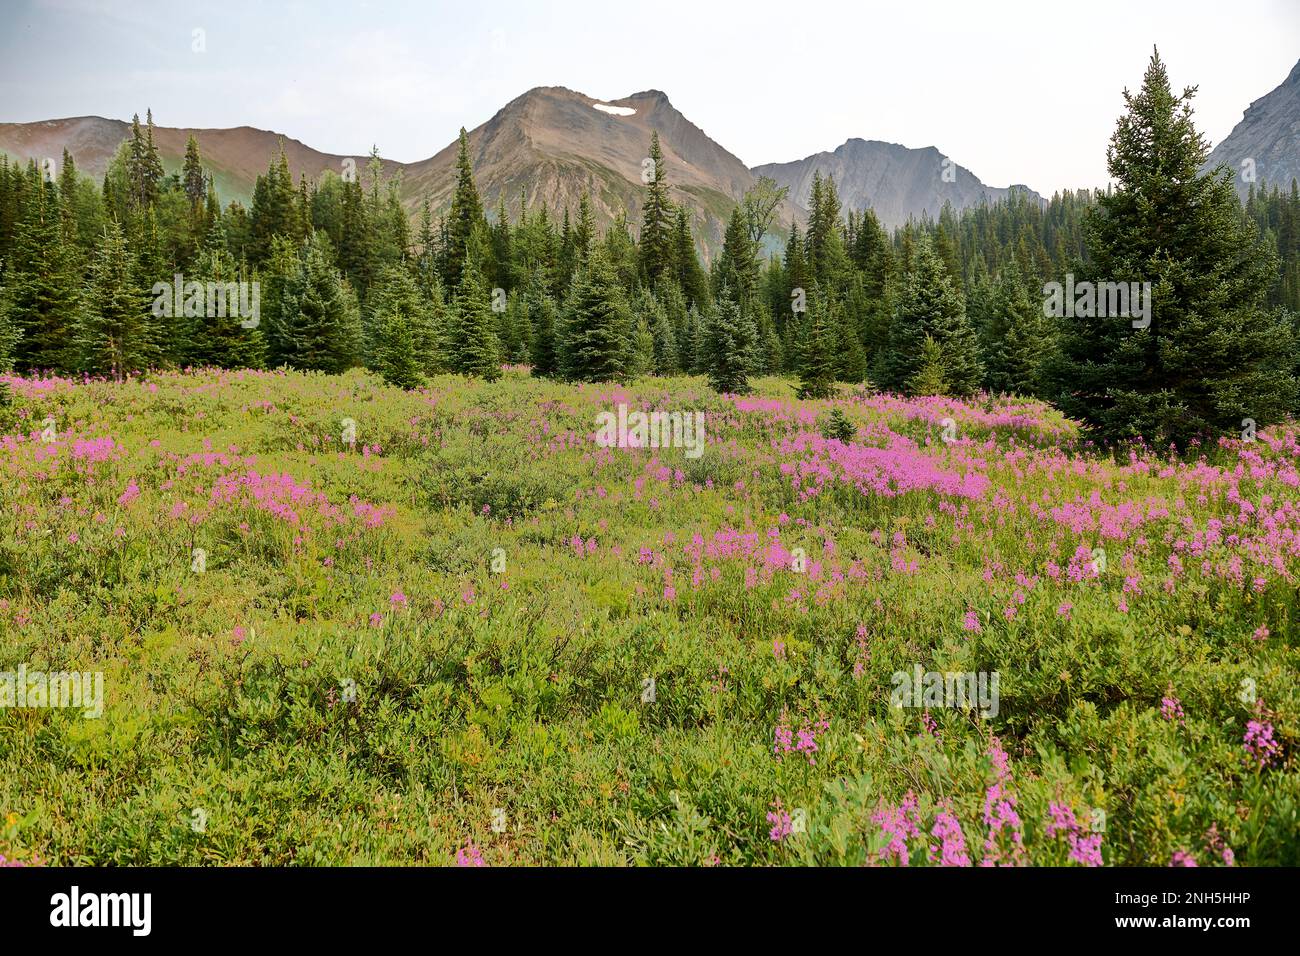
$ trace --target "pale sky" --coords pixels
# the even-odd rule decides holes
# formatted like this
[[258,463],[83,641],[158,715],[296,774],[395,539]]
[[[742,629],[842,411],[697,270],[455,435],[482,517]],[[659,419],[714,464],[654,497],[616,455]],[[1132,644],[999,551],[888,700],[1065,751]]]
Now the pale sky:
[[[151,106],[159,125],[202,127],[255,126],[286,134],[324,152],[363,156],[373,142],[384,156],[406,162],[427,158],[530,87],[558,84],[603,100],[659,88],[685,116],[748,165],[793,160],[857,137],[936,147],[992,186],[1024,182],[1040,192],[1105,184],[1105,143],[1122,108],[1121,90],[1138,86],[1153,44],[1158,44],[1176,86],[1197,84],[1197,125],[1214,144],[1228,134],[1248,104],[1282,83],[1300,55],[1300,0],[1081,0],[1075,3],[954,0],[875,0],[724,3],[705,0],[380,2],[109,2],[105,0],[0,0],[0,121],[26,121],[92,114],[124,119]],[[196,51],[195,30],[203,30],[204,50]]]

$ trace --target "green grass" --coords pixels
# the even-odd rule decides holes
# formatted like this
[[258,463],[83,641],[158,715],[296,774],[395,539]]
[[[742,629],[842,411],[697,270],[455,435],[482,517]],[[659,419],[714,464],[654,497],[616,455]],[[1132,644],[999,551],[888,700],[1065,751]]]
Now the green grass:
[[[359,371],[335,378],[289,373],[157,374],[144,383],[13,382],[13,404],[0,410],[0,671],[102,671],[104,717],[64,709],[0,707],[0,855],[50,864],[450,864],[471,841],[489,864],[856,864],[891,860],[888,810],[902,814],[906,855],[927,863],[937,812],[957,819],[969,858],[1066,864],[1072,837],[1047,830],[1051,804],[1070,807],[1109,864],[1166,864],[1179,852],[1222,863],[1221,839],[1240,865],[1300,863],[1296,625],[1300,530],[1294,429],[1211,450],[1203,463],[1088,453],[1072,424],[1036,403],[905,401],[844,392],[832,403],[794,402],[791,383],[765,378],[749,403],[712,395],[700,379],[643,380],[627,387],[554,385],[513,370],[492,386],[448,376],[407,394]],[[596,414],[620,402],[709,414],[704,455],[595,447]],[[891,676],[922,669],[1000,673],[997,717],[941,706],[927,712],[890,707]],[[1001,784],[1018,818],[986,850],[985,810],[1000,748],[1010,756]],[[1279,749],[1261,767],[1242,743],[1251,719],[1270,724]],[[858,430],[853,445],[830,447],[817,435],[834,405]],[[782,726],[815,735],[816,753],[773,753]],[[872,476],[873,448],[899,467],[891,485]],[[774,841],[768,814],[788,812],[796,831]],[[1106,571],[1092,576],[1076,554],[1105,550]],[[1177,697],[1185,719],[1161,716],[1164,696]],[[356,446],[341,444],[342,418],[356,421]],[[955,419],[958,442],[940,441],[943,417]],[[802,573],[785,558],[803,548]]]

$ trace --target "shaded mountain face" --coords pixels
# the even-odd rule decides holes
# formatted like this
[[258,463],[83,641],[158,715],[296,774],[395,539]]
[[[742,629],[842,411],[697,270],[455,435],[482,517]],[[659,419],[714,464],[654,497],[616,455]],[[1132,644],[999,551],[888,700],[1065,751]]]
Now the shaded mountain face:
[[1252,184],[1264,183],[1288,191],[1293,178],[1300,179],[1300,62],[1296,63],[1285,81],[1274,90],[1250,104],[1241,120],[1224,140],[1213,149],[1204,167],[1211,170],[1221,162],[1233,169],[1235,185],[1244,198]]
[[1022,185],[1003,188],[986,186],[968,170],[952,162],[935,148],[912,149],[896,144],[852,138],[832,152],[822,152],[794,162],[768,164],[754,167],[753,174],[771,176],[779,185],[790,187],[790,197],[801,206],[808,205],[815,171],[820,171],[823,177],[833,176],[844,211],[872,208],[886,229],[904,225],[910,217],[937,216],[946,200],[957,210],[1002,199],[1012,190],[1022,190],[1042,203],[1042,197]]
[[[532,209],[544,203],[558,219],[567,207],[575,214],[581,192],[589,191],[598,228],[604,229],[624,210],[635,234],[643,195],[642,169],[649,152],[651,131],[659,131],[670,198],[690,211],[697,238],[706,252],[720,248],[727,216],[756,177],[745,165],[677,111],[662,92],[647,91],[614,101],[600,101],[562,87],[535,88],[507,104],[491,119],[468,134],[477,185],[490,216],[503,195],[511,218],[518,216],[521,192]],[[248,204],[257,175],[266,171],[282,140],[277,133],[249,128],[197,130],[155,127],[155,140],[168,173],[181,169],[187,137],[196,136],[204,165],[213,173],[223,205],[233,199]],[[0,150],[15,158],[59,158],[65,145],[83,173],[101,178],[119,143],[129,135],[130,124],[95,116],[21,124],[0,124]],[[431,158],[408,164],[384,161],[385,175],[401,174],[401,200],[414,217],[427,196],[436,214],[448,208],[454,186],[457,145],[454,141]],[[328,169],[340,174],[349,158],[363,176],[368,157],[321,153],[295,140],[282,139],[294,180],[303,173],[313,180]],[[801,212],[787,202],[777,216],[786,225]]]

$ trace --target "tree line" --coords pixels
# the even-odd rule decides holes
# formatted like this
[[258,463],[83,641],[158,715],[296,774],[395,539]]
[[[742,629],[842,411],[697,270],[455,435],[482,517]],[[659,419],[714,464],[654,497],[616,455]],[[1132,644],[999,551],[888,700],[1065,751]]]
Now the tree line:
[[[834,180],[815,174],[806,221],[785,226],[777,220],[786,192],[762,178],[732,210],[718,255],[700,257],[688,207],[673,201],[671,175],[653,133],[641,206],[599,232],[587,194],[557,218],[544,204],[501,195],[489,214],[474,178],[467,135],[461,130],[454,192],[439,216],[425,201],[413,226],[375,152],[361,174],[292,178],[283,147],[256,181],[249,206],[219,203],[215,181],[191,137],[180,172],[167,175],[154,142],[152,115],[136,119],[99,184],[80,173],[66,150],[57,171],[0,158],[0,365],[22,371],[121,375],[165,367],[290,367],[331,373],[364,364],[403,388],[448,371],[494,380],[505,363],[527,363],[535,375],[602,382],[642,375],[700,374],[719,392],[744,392],[752,375],[790,376],[803,397],[831,396],[839,383],[861,383],[909,394],[1007,393],[1048,399],[1110,440],[1138,436],[1182,444],[1250,418],[1261,426],[1298,411],[1296,335],[1300,332],[1300,194],[1259,185],[1240,203],[1226,169],[1199,174],[1209,148],[1192,124],[1191,91],[1175,94],[1155,53],[1139,93],[1131,94],[1107,149],[1111,189],[1058,193],[1043,205],[1023,192],[957,213],[950,207],[888,233],[872,211],[843,211]],[[1069,273],[1082,280],[1151,283],[1156,320],[1144,330],[1117,316],[1066,320],[1043,314],[1043,287]],[[259,321],[182,309],[159,315],[152,288],[178,274],[198,283],[259,283]],[[773,235],[784,241],[782,253],[761,253]]]

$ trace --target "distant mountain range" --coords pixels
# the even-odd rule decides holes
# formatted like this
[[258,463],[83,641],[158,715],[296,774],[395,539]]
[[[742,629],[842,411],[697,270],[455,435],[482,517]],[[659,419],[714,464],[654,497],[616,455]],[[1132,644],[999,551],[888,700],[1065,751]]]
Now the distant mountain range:
[[1221,162],[1228,164],[1235,172],[1235,183],[1240,194],[1245,197],[1252,182],[1289,190],[1292,179],[1300,179],[1300,60],[1282,84],[1264,96],[1250,104],[1241,120],[1224,140],[1212,150],[1205,167],[1212,168]]
[[[604,227],[625,209],[635,230],[643,193],[641,173],[652,130],[660,134],[672,199],[692,211],[697,236],[706,252],[719,248],[727,217],[746,189],[764,174],[789,187],[789,200],[777,213],[781,226],[804,220],[814,172],[834,176],[844,210],[873,208],[886,228],[898,227],[912,217],[937,216],[946,201],[958,210],[1004,198],[1011,190],[1022,190],[1041,203],[1043,198],[1025,186],[991,187],[933,147],[917,149],[854,137],[832,151],[750,169],[680,113],[663,93],[653,89],[606,102],[560,87],[539,87],[522,94],[468,134],[478,186],[489,211],[503,195],[510,215],[517,215],[521,192],[532,207],[542,202],[556,215],[576,208],[581,191],[589,191],[598,225]],[[325,153],[274,132],[252,128],[194,129],[157,126],[154,137],[168,173],[180,170],[188,136],[194,135],[223,203],[235,199],[248,204],[255,182],[283,144],[292,174],[316,178],[327,170],[342,172],[350,158],[362,172],[368,157]],[[1238,169],[1238,186],[1245,192],[1240,160],[1253,159],[1257,178],[1286,185],[1300,173],[1300,62],[1280,87],[1252,104],[1232,134],[1214,150],[1209,163],[1225,160]],[[84,173],[100,177],[131,127],[125,122],[96,116],[0,125],[0,151],[19,158],[59,157],[66,146]],[[401,175],[401,200],[414,217],[426,196],[437,212],[448,207],[454,182],[456,145],[454,141],[430,158],[409,164],[383,160],[385,176]]]
[[792,162],[762,165],[754,168],[754,174],[768,176],[790,189],[790,197],[802,207],[808,204],[815,172],[834,177],[838,196],[846,209],[862,210],[871,207],[886,228],[901,226],[911,218],[926,215],[937,217],[946,201],[957,211],[979,204],[997,202],[1013,190],[1022,190],[1041,203],[1044,199],[1024,185],[1001,188],[986,186],[966,168],[958,165],[934,147],[912,149],[897,144],[851,138],[832,152],[823,152]]

